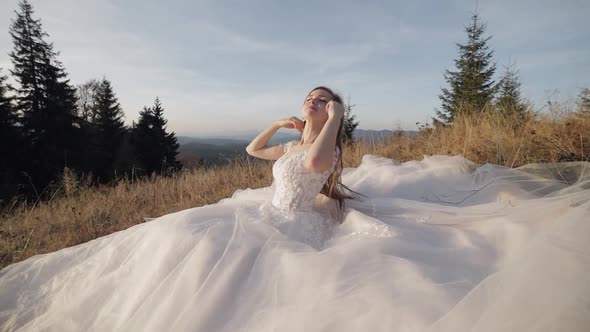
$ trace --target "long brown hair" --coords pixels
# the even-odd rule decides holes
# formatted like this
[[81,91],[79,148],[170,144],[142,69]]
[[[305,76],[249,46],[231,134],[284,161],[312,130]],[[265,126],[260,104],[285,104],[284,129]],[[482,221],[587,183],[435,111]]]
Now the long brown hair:
[[[366,196],[352,190],[342,183],[341,174],[343,170],[342,152],[342,132],[344,125],[344,115],[341,120],[337,135],[336,145],[340,151],[335,169],[330,175],[320,192],[330,198],[335,199],[338,203],[338,220],[341,224],[345,207],[344,199],[354,199],[358,198],[356,195]],[[320,89],[332,94],[332,100],[344,105],[342,97],[329,88],[322,86],[317,86],[309,92],[306,98],[314,91]],[[350,195],[345,193],[344,189],[354,194]],[[303,130],[301,141],[303,144]]]

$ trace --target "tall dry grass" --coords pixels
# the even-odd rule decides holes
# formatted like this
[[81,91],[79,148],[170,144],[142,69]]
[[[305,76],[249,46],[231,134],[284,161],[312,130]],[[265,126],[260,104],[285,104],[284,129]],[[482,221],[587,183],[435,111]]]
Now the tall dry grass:
[[[88,241],[129,227],[144,221],[144,217],[156,217],[172,212],[213,203],[229,196],[238,189],[249,188],[258,188],[270,185],[272,181],[272,162],[247,157],[234,159],[229,165],[183,171],[171,177],[154,177],[134,182],[124,181],[109,187],[91,188],[71,172],[66,171],[61,189],[50,201],[23,204],[6,208],[2,213],[0,223],[0,268],[38,254],[51,252]],[[364,154],[380,155],[402,161],[419,160],[425,155],[441,154],[448,155],[461,154],[478,164],[491,163],[512,167],[534,162],[545,162],[550,163],[567,160],[588,160],[590,156],[590,116],[566,110],[555,109],[548,113],[541,115],[530,114],[525,117],[505,116],[493,111],[477,115],[460,116],[452,127],[435,128],[425,128],[414,138],[398,133],[389,139],[372,141],[367,144],[358,143],[344,147],[343,162],[345,167],[355,167],[359,165]]]
[[124,229],[144,221],[145,217],[156,217],[172,212],[213,203],[231,195],[238,188],[256,188],[269,185],[272,180],[271,170],[272,164],[268,162],[242,158],[233,160],[230,165],[189,170],[178,173],[170,177],[154,177],[134,182],[124,181],[110,187],[91,188],[70,172],[65,172],[62,188],[62,194],[46,202],[27,203],[7,208],[3,211],[0,223],[0,268],[34,255],[51,252],[63,248],[76,245]]
[[441,154],[446,155],[461,155],[478,164],[490,163],[510,167],[516,167],[535,162],[552,163],[564,161],[585,160],[590,159],[590,114],[559,108],[553,108],[548,112],[541,114],[530,112],[524,115],[505,115],[490,109],[477,115],[472,113],[461,115],[455,120],[453,126],[436,128],[426,127],[413,139],[403,134],[395,136],[388,140],[382,149],[383,155],[402,161],[421,159],[425,155]]

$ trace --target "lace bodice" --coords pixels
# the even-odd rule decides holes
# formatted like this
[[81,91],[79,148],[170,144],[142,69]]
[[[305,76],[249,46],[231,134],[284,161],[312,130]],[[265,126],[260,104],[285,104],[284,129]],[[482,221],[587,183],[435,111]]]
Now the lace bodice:
[[311,211],[315,199],[330,175],[335,169],[338,158],[339,151],[337,147],[334,155],[332,164],[329,169],[321,173],[315,173],[308,170],[304,167],[304,163],[308,150],[307,149],[289,154],[294,142],[292,141],[282,145],[286,153],[273,164],[273,177],[275,181],[275,189],[272,201],[273,206],[288,212],[301,211]]
[[289,142],[283,145],[285,154],[274,163],[273,167],[274,189],[272,199],[261,206],[262,216],[261,220],[272,224],[289,237],[308,244],[317,249],[321,248],[324,242],[329,236],[336,221],[314,208],[315,199],[330,175],[335,169],[340,151],[336,149],[333,162],[329,169],[321,173],[315,173],[308,170],[303,166],[308,149],[304,150],[288,153],[295,142]]

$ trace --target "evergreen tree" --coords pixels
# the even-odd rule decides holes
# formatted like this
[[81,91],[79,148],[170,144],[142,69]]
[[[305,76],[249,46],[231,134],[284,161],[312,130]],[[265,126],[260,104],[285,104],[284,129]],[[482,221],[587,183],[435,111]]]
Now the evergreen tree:
[[13,99],[7,94],[11,87],[5,83],[7,76],[0,76],[0,154],[2,157],[0,159],[0,206],[13,196],[18,194],[19,184],[22,180],[19,173],[23,165],[20,151],[22,148],[22,139],[18,124],[18,116],[13,104]]
[[350,104],[350,97],[347,104],[346,103],[346,108],[344,116],[344,123],[343,142],[346,144],[350,144],[354,143],[354,132],[359,123],[358,121],[355,121],[356,115],[352,114],[352,109],[356,105]]
[[497,98],[495,102],[496,109],[508,115],[512,114],[516,114],[520,116],[524,115],[527,109],[526,105],[521,96],[520,88],[521,86],[517,71],[515,71],[511,65],[505,68],[505,71],[499,83],[499,89]]
[[437,110],[437,115],[439,119],[434,119],[435,123],[451,124],[459,112],[464,111],[472,111],[481,112],[486,104],[492,100],[496,90],[495,84],[492,78],[496,69],[495,65],[492,61],[493,51],[488,50],[487,43],[491,37],[484,38],[483,35],[486,28],[485,24],[480,23],[478,13],[473,13],[471,25],[464,27],[468,37],[466,44],[457,44],[460,53],[459,58],[454,61],[458,71],[446,71],[444,77],[450,88],[442,88],[442,94],[438,96],[442,102],[442,110]]
[[158,97],[156,99],[153,108],[144,107],[143,111],[140,111],[140,116],[133,130],[133,147],[138,161],[144,173],[148,175],[154,172],[159,173],[163,171],[176,170],[180,169],[180,164],[176,159],[177,151],[179,147],[174,132],[168,133],[166,131],[167,120],[163,116],[164,109]]
[[149,175],[158,169],[159,158],[154,148],[156,145],[155,135],[152,134],[153,125],[151,108],[144,106],[143,110],[139,112],[139,117],[137,123],[134,123],[132,127],[132,143],[135,154],[135,166],[137,175]]
[[95,114],[92,126],[94,135],[93,146],[95,149],[96,164],[94,165],[95,175],[104,182],[113,179],[116,173],[115,168],[115,161],[118,155],[118,150],[121,148],[125,133],[125,127],[123,119],[124,115],[110,83],[107,79],[103,79],[96,92],[96,100],[92,102],[95,106]]
[[125,177],[131,177],[135,167],[136,159],[135,160],[136,153],[134,149],[133,143],[132,139],[133,127],[131,128],[125,128],[122,138],[120,147],[117,149],[114,161],[113,168],[116,174],[115,175],[116,178]]
[[579,95],[578,106],[579,111],[585,113],[590,114],[590,88],[582,88],[580,91]]
[[0,129],[1,127],[0,133],[4,139],[0,140],[1,146],[10,145],[6,143],[13,142],[10,138],[15,138],[17,134],[18,116],[13,104],[13,98],[8,95],[8,91],[12,88],[6,84],[7,76],[0,76]]
[[158,97],[156,99],[152,111],[154,119],[154,129],[156,133],[157,140],[161,149],[161,155],[162,161],[161,168],[164,170],[176,170],[180,169],[180,163],[175,159],[178,152],[179,145],[175,136],[174,132],[166,133],[166,127],[167,121],[163,116],[164,110]]
[[79,141],[80,128],[76,125],[77,119],[75,90],[70,84],[62,64],[57,59],[58,53],[53,51],[53,45],[46,42],[43,37],[49,36],[42,29],[40,21],[33,19],[33,9],[27,0],[23,0],[19,4],[20,11],[16,12],[17,18],[12,20],[10,31],[14,44],[14,49],[10,54],[13,65],[12,74],[18,83],[16,102],[16,109],[21,115],[22,128],[27,148],[25,153],[28,163],[27,172],[31,178],[34,190],[46,187],[49,182],[56,179],[61,173],[65,166],[76,168],[80,162]]

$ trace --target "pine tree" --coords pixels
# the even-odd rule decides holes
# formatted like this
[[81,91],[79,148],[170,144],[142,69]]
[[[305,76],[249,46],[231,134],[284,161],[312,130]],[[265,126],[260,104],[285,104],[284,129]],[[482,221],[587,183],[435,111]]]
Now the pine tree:
[[582,88],[580,91],[579,95],[578,106],[579,111],[583,113],[590,114],[590,88]]
[[[18,116],[15,108],[13,104],[13,98],[8,95],[8,91],[12,88],[6,84],[7,76],[0,76],[0,136],[1,134],[0,144],[2,144],[3,150],[8,146],[14,145],[15,140],[18,136]],[[0,153],[4,158],[5,154]]]
[[162,164],[160,165],[162,170],[176,170],[180,169],[180,163],[175,159],[178,152],[179,145],[175,136],[174,132],[166,133],[166,127],[167,121],[163,116],[164,110],[160,101],[159,98],[156,98],[152,111],[154,119],[154,128],[159,145],[161,148],[161,156]]
[[20,151],[22,148],[22,139],[18,123],[18,116],[13,104],[13,98],[8,95],[8,91],[12,88],[5,83],[7,76],[0,76],[0,154],[2,157],[0,159],[0,206],[12,197],[18,194],[18,190],[21,180],[20,171],[23,165]]
[[96,163],[94,167],[95,173],[103,182],[113,179],[116,173],[115,168],[115,161],[118,155],[118,151],[121,147],[125,133],[125,127],[123,119],[124,115],[113,90],[110,81],[103,79],[100,83],[96,92],[96,100],[92,102],[95,106],[95,115],[92,124],[94,136],[93,144],[96,154]]
[[451,124],[459,112],[466,111],[482,112],[486,104],[492,101],[494,95],[497,88],[492,78],[496,69],[495,64],[492,63],[493,51],[489,51],[487,44],[491,37],[484,38],[483,35],[486,28],[485,24],[480,23],[478,13],[473,13],[471,25],[464,27],[468,38],[466,44],[457,44],[460,53],[459,58],[454,61],[458,71],[446,71],[444,77],[450,88],[442,88],[442,94],[438,96],[442,102],[442,110],[437,110],[437,115],[439,119],[434,119],[435,123]]
[[143,110],[139,112],[139,117],[137,123],[134,123],[132,130],[132,143],[135,153],[135,160],[137,161],[135,165],[137,175],[148,175],[156,171],[157,171],[158,158],[154,148],[156,143],[155,139],[155,135],[152,134],[153,125],[151,108],[144,106]]
[[114,161],[113,168],[115,172],[115,178],[119,178],[124,177],[129,178],[133,175],[136,159],[135,160],[136,153],[134,149],[133,142],[133,137],[132,135],[133,131],[133,127],[129,128],[125,128],[121,142],[121,146],[117,149]]
[[21,121],[24,138],[27,144],[26,155],[28,162],[27,172],[32,179],[33,189],[45,187],[50,181],[54,180],[59,176],[66,165],[74,169],[80,164],[79,142],[77,138],[80,134],[80,129],[76,126],[77,120],[76,101],[75,90],[70,84],[62,64],[57,59],[58,53],[53,51],[53,45],[46,42],[43,38],[49,35],[42,30],[40,20],[33,19],[33,9],[27,0],[23,0],[19,4],[20,11],[16,12],[17,18],[12,20],[10,31],[14,44],[14,49],[10,54],[13,65],[12,74],[19,85],[17,89],[16,108],[22,117]]
[[355,121],[356,117],[352,112],[354,105],[350,103],[350,97],[347,104],[346,103],[346,108],[344,116],[344,123],[343,142],[346,144],[350,144],[354,143],[354,132],[359,123],[358,121]]
[[497,98],[495,102],[496,109],[507,115],[517,115],[521,117],[525,114],[527,107],[521,96],[520,88],[521,84],[519,80],[518,73],[512,66],[513,65],[505,67],[505,71],[498,85],[499,89]]
[[167,120],[163,116],[164,109],[158,97],[156,99],[153,108],[144,107],[143,111],[140,111],[140,116],[133,130],[133,147],[140,165],[145,175],[151,174],[154,172],[159,173],[163,171],[176,170],[180,168],[180,164],[176,159],[177,151],[179,147],[174,132],[168,133],[166,131]]

